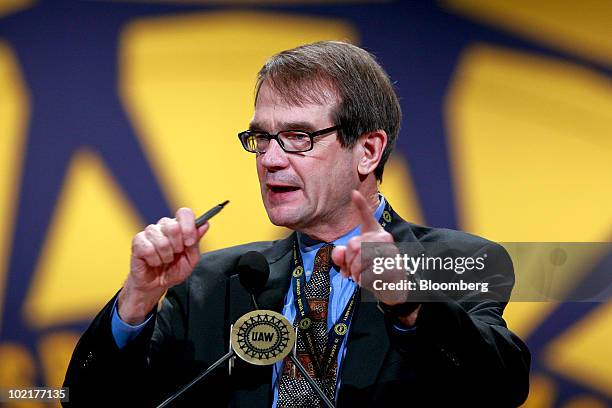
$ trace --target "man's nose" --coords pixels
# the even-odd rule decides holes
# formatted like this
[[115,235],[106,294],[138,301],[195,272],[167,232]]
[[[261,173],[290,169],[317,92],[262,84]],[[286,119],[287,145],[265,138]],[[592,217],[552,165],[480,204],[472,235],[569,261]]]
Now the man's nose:
[[276,140],[270,140],[267,148],[265,153],[260,156],[261,164],[268,169],[272,170],[286,168],[289,163],[288,159],[287,154],[280,146]]

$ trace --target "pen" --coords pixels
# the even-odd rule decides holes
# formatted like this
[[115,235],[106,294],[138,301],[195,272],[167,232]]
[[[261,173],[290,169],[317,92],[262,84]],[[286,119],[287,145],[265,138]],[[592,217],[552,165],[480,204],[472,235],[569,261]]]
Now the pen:
[[195,222],[196,226],[196,228],[198,228],[204,224],[204,223],[217,214],[223,209],[225,205],[229,203],[229,200],[225,200],[225,201],[212,208],[205,213],[198,217]]

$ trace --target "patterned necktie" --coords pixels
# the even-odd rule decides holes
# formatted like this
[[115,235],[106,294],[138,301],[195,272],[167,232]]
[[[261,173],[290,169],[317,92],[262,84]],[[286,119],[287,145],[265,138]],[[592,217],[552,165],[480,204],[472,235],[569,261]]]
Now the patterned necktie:
[[[311,319],[310,330],[315,343],[316,355],[312,356],[307,349],[303,330],[298,328],[296,353],[299,360],[309,374],[319,386],[330,400],[334,402],[335,396],[337,359],[322,377],[318,371],[327,341],[327,320],[329,296],[331,288],[329,271],[331,267],[331,252],[334,245],[326,244],[317,251],[315,258],[313,272],[304,289],[305,294],[310,310],[308,317]],[[324,407],[323,403],[307,381],[287,356],[284,361],[282,374],[280,380],[277,408],[297,407]],[[297,318],[293,327],[297,327]]]

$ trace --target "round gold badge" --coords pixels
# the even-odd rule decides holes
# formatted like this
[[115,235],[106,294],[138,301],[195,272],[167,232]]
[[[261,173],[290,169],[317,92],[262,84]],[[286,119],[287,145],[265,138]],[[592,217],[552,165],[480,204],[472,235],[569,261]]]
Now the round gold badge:
[[311,323],[311,319],[307,317],[306,317],[302,319],[299,324],[300,329],[305,330],[306,330],[310,327]]
[[300,277],[304,271],[302,266],[297,266],[293,271],[293,276],[296,277]]
[[334,326],[334,331],[339,335],[344,335],[347,331],[348,328],[346,324],[344,323],[339,323]]
[[295,335],[291,323],[282,315],[276,312],[268,310],[256,310],[248,313],[240,317],[232,327],[231,336],[231,344],[234,351],[240,358],[252,364],[259,365],[270,365],[282,360],[289,354],[295,342]]
[[388,211],[384,211],[383,214],[383,218],[386,222],[390,222],[392,218],[390,213]]

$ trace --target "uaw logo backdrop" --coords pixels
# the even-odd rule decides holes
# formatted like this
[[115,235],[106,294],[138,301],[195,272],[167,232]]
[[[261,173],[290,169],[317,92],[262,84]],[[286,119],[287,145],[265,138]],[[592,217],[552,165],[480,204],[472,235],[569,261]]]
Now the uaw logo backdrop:
[[[246,127],[253,111],[253,86],[256,72],[267,57],[280,50],[316,40],[341,38],[373,51],[396,83],[405,116],[398,145],[381,188],[401,215],[414,222],[466,230],[499,241],[610,241],[612,221],[612,3],[607,1],[557,2],[455,0],[438,2],[271,2],[254,5],[246,2],[158,1],[154,3],[119,1],[10,1],[0,3],[0,386],[60,385],[75,342],[97,311],[121,285],[127,273],[131,237],[144,226],[187,205],[200,212],[226,199],[233,201],[212,223],[201,250],[282,236],[287,232],[270,225],[261,203],[253,158],[241,149],[235,134]],[[510,327],[527,340],[533,353],[532,387],[527,407],[602,407],[612,405],[612,307],[610,303],[513,302],[505,314]],[[590,279],[587,267],[577,282]]]

